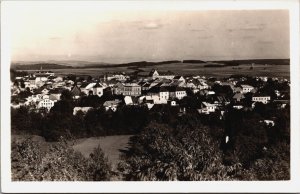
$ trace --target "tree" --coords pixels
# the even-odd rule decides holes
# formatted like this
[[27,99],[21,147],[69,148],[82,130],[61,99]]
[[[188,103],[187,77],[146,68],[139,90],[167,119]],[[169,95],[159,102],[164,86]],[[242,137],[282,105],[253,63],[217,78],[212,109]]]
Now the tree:
[[72,101],[73,97],[72,99],[72,93],[68,90],[63,90],[61,94],[60,99],[63,101]]
[[82,154],[78,152],[75,152],[73,148],[69,146],[67,142],[63,139],[56,143],[49,145],[42,145],[42,142],[34,141],[30,139],[26,139],[25,141],[12,141],[12,152],[11,156],[12,166],[12,180],[15,181],[102,181],[110,179],[110,166],[102,151],[99,147],[95,149],[89,158],[84,158]]
[[[197,126],[199,127],[193,129],[183,125],[174,130],[165,125],[151,123],[140,135],[133,139],[133,148],[128,152],[126,162],[119,165],[120,170],[125,174],[126,180],[153,180],[157,181],[172,180],[180,180],[184,181],[199,180],[231,180],[235,176],[240,167],[238,165],[227,167],[222,164],[222,155],[215,141],[212,141],[207,132],[208,128]],[[230,171],[232,175],[228,175]]]

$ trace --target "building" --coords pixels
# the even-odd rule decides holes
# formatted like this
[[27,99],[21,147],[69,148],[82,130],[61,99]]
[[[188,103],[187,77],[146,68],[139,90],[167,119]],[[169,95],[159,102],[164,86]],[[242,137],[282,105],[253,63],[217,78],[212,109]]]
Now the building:
[[124,85],[122,94],[125,96],[140,96],[141,94],[141,86],[136,83],[125,83],[125,85]]
[[198,109],[198,112],[201,114],[209,114],[213,112],[215,112],[216,108],[216,105],[205,102],[202,102],[201,107],[201,109]]
[[95,83],[97,84],[93,86],[93,95],[96,95],[100,97],[102,96],[104,92],[102,91],[106,88],[104,86],[98,83]]
[[271,97],[267,95],[263,95],[257,94],[253,96],[252,99],[253,102],[260,102],[264,104],[270,103],[269,102],[271,99]]
[[76,84],[71,90],[72,95],[74,99],[78,99],[80,97],[81,93],[81,90],[80,89]]
[[185,88],[179,87],[175,87],[173,86],[168,88],[169,92],[169,98],[175,99],[176,98],[180,100],[181,99],[185,97],[186,95],[187,97],[187,94]]
[[172,79],[175,81],[181,82],[185,82],[185,80],[183,76],[176,76]]
[[115,112],[117,109],[117,108],[121,102],[120,100],[116,99],[114,100],[104,102],[103,106],[104,106],[106,111],[111,110]]
[[233,102],[239,102],[245,98],[245,96],[241,93],[238,93],[234,94],[235,95],[231,98],[235,101]]
[[173,79],[175,77],[174,73],[173,73],[169,71],[165,72],[160,72],[160,73],[156,70],[154,69],[150,71],[149,76],[150,77],[153,79],[158,79],[156,78],[161,79]]
[[45,108],[49,111],[54,105],[55,102],[54,101],[50,99],[48,95],[44,95],[42,98],[42,99],[38,104],[38,108]]
[[73,115],[75,115],[80,111],[85,114],[91,109],[94,107],[74,107],[73,111]]
[[113,86],[113,93],[116,95],[122,95],[124,90],[124,84],[119,82]]
[[154,79],[159,78],[159,74],[157,70],[153,69],[152,69],[149,74],[149,77],[152,77]]
[[253,86],[247,85],[241,85],[242,91],[240,92],[245,93],[251,92],[254,88]]
[[158,97],[158,101],[154,101],[157,103],[162,104],[166,104],[169,99],[170,95],[169,97],[169,91],[166,87],[162,87],[156,86],[151,88],[147,91],[147,95],[152,97],[156,96]]

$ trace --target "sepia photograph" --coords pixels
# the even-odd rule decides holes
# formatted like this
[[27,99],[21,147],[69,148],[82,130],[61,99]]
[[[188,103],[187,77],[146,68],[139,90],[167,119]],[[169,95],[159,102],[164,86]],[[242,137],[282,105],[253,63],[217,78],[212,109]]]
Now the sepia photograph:
[[1,139],[5,129],[5,142],[2,141],[1,149],[5,146],[7,150],[8,176],[6,181],[12,184],[67,183],[92,184],[101,192],[97,184],[153,183],[157,182],[174,184],[193,183],[196,190],[201,190],[196,183],[241,182],[268,182],[290,184],[295,183],[291,168],[292,146],[299,151],[299,131],[296,141],[291,138],[291,130],[298,130],[292,121],[299,112],[291,111],[299,108],[295,102],[295,82],[298,68],[292,56],[295,49],[292,44],[292,7],[299,4],[295,0],[266,9],[266,0],[259,9],[248,7],[235,8],[237,2],[223,1],[225,9],[218,7],[216,3],[168,1],[122,2],[95,1],[51,2],[14,1],[5,3],[0,9],[7,13],[2,20],[6,26],[2,33],[8,38],[1,43],[1,55],[7,54],[7,60],[1,61],[1,104],[8,104],[1,108]]

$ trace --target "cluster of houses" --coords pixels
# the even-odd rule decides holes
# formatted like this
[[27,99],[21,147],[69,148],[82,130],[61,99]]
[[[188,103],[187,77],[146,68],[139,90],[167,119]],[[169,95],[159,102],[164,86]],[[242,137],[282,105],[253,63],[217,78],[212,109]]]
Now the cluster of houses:
[[[116,96],[123,96],[123,101],[117,98],[116,99],[104,102],[103,106],[108,110],[116,111],[119,105],[123,103],[126,105],[145,105],[150,109],[156,105],[164,104],[172,106],[179,106],[179,102],[191,93],[198,94],[205,96],[207,100],[203,101],[200,108],[196,110],[201,114],[209,114],[221,109],[230,104],[236,109],[240,109],[244,108],[244,100],[246,95],[250,93],[252,97],[252,106],[259,102],[266,104],[273,100],[270,95],[257,92],[259,88],[244,84],[238,84],[243,78],[230,78],[219,80],[210,80],[203,76],[185,76],[176,75],[171,72],[159,72],[154,69],[148,73],[133,80],[129,76],[124,73],[112,74],[110,75],[106,74],[100,77],[87,80],[71,80],[61,76],[56,76],[53,72],[47,71],[39,71],[23,77],[16,77],[16,81],[12,82],[11,88],[12,96],[17,96],[22,92],[27,91],[33,94],[18,103],[12,103],[12,107],[19,107],[23,105],[34,107],[36,109],[45,109],[49,111],[59,99],[63,90],[69,90],[74,100],[80,99],[82,96],[95,95],[101,97],[108,92]],[[226,87],[234,94],[230,97],[216,93],[211,87],[216,84]],[[288,103],[288,100],[281,100],[285,96],[284,91],[275,91],[279,101],[283,107]],[[74,107],[74,115],[80,110],[86,113],[91,107]],[[267,83],[268,77],[257,77],[256,79]],[[278,80],[281,81],[289,82],[286,80]]]

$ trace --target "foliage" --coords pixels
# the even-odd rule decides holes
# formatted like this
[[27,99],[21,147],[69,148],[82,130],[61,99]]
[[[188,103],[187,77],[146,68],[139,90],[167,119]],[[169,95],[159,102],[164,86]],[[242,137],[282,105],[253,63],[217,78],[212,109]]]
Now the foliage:
[[15,181],[92,181],[109,180],[110,176],[110,167],[102,151],[99,147],[95,149],[90,158],[85,158],[79,153],[73,150],[63,138],[58,143],[52,144],[49,147],[39,142],[33,141],[31,139],[27,139],[22,142],[12,142],[12,152],[11,156],[12,166],[12,180]]
[[232,180],[240,170],[240,164],[236,164],[231,166],[224,166],[222,163],[222,154],[216,142],[212,141],[208,134],[208,128],[205,127],[191,128],[182,125],[173,130],[165,125],[152,123],[142,131],[142,133],[133,140],[133,147],[127,155],[127,158],[126,162],[119,165],[120,170],[123,170],[127,180],[149,180],[154,181],[179,180],[184,181],[199,180]]

